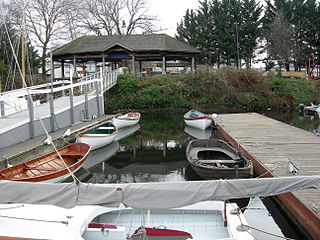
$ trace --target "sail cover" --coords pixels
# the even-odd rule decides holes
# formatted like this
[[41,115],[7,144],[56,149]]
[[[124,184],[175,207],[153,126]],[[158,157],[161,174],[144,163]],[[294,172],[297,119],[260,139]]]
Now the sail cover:
[[162,209],[180,207],[207,200],[225,200],[235,198],[245,198],[257,196],[262,197],[273,196],[302,189],[320,189],[320,176],[293,176],[291,177],[248,179],[221,180],[183,182],[167,183],[169,182],[145,183],[114,184],[62,183],[35,183],[0,181],[0,203],[20,203],[51,204],[67,208],[83,205],[96,205],[112,207],[118,207],[121,203],[128,207],[144,209]]

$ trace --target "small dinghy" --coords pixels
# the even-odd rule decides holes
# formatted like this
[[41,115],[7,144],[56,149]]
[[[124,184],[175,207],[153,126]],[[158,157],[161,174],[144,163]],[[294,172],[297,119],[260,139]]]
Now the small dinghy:
[[127,127],[132,126],[138,123],[140,119],[140,113],[136,112],[129,112],[129,113],[116,117],[113,120],[114,125],[119,129],[119,128],[123,128]]
[[194,127],[194,128],[203,129],[203,130],[207,128],[212,124],[214,124],[213,118],[216,117],[216,114],[209,115],[195,110],[191,110],[184,115],[184,120],[187,126]]
[[110,121],[109,121],[90,128],[80,133],[76,136],[76,141],[78,142],[85,143],[91,145],[92,149],[92,150],[100,148],[109,144],[114,140],[117,133],[117,130],[114,124]]
[[186,155],[189,162],[193,170],[202,178],[210,180],[224,178],[245,178],[253,176],[253,169],[252,162],[245,158],[242,154],[232,147],[226,142],[222,140],[216,139],[197,139],[189,142],[186,151]]
[[[32,182],[38,182],[42,181],[51,182],[60,182],[69,176],[70,172],[75,172],[81,168],[87,158],[91,148],[89,145],[82,143],[74,143],[65,147],[58,149],[59,156],[55,151],[44,155],[34,159],[11,167],[0,170],[0,179],[3,180],[17,181]],[[60,159],[59,154],[61,157]]]

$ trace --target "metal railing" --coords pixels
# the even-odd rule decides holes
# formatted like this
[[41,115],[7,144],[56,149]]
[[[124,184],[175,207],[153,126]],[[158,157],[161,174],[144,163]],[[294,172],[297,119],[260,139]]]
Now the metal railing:
[[85,94],[92,94],[97,92],[97,87],[100,96],[102,96],[104,92],[108,90],[116,84],[117,82],[118,71],[116,70],[110,72],[105,69],[98,72],[90,74],[82,78],[78,79],[75,84],[72,80],[54,81],[52,84],[50,83],[32,86],[27,88],[23,88],[7,92],[0,93],[0,117],[6,116],[28,109],[27,96],[30,95],[33,100],[33,104],[36,105],[42,104],[48,102],[49,96],[47,95],[52,94],[55,99],[60,97],[65,96],[72,92],[77,96]]

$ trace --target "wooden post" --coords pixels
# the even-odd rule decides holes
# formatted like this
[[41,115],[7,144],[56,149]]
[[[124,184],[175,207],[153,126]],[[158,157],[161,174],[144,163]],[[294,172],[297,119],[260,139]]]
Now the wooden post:
[[162,74],[165,75],[166,75],[166,57],[164,54],[163,59],[163,63]]
[[194,74],[195,71],[195,60],[194,55],[191,60],[191,69]]
[[132,74],[135,75],[136,75],[135,70],[135,56],[132,56]]
[[76,59],[74,56],[73,61],[73,78],[77,78],[77,70],[76,67],[77,69],[76,64]]
[[61,62],[61,76],[64,81],[65,78],[65,68],[64,63],[65,63],[63,59]]
[[103,65],[102,63],[103,72],[105,69],[106,64],[105,57],[105,56],[103,56],[102,59]]
[[142,72],[142,61],[140,59],[139,64],[139,71],[141,75]]

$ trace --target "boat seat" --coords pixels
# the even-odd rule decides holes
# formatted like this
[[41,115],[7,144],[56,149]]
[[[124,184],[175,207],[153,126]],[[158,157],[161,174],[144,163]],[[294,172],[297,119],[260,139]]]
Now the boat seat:
[[211,159],[213,160],[208,159],[206,160],[199,160],[200,163],[223,163],[227,164],[227,163],[231,164],[231,163],[235,164],[233,163],[239,163],[240,158],[239,160],[235,160],[229,159],[231,160],[221,159]]
[[98,130],[113,130],[116,128],[112,127],[99,127]]
[[55,168],[46,168],[38,166],[29,166],[27,165],[23,168],[26,170],[32,170],[47,171],[57,171],[61,169]]

